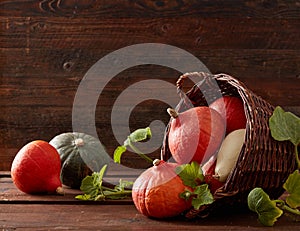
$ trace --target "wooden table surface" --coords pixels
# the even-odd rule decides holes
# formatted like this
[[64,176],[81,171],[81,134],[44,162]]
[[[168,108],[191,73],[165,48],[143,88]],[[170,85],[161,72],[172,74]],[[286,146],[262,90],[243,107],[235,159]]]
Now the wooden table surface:
[[300,222],[293,222],[287,216],[282,216],[272,228],[268,228],[261,225],[257,220],[257,215],[247,210],[228,211],[224,210],[206,218],[198,218],[194,220],[188,220],[183,217],[179,217],[171,219],[159,220],[151,219],[144,216],[137,211],[131,199],[113,201],[97,202],[85,202],[74,199],[75,195],[80,194],[79,190],[66,189],[65,195],[28,195],[21,192],[15,187],[10,177],[9,172],[0,172],[0,230],[112,230],[210,230],[275,230],[293,231],[300,230]]
[[[44,0],[40,1],[24,0],[0,0],[0,112],[0,230],[178,230],[300,230],[300,222],[294,223],[282,216],[273,228],[266,228],[259,224],[256,215],[248,210],[231,212],[225,210],[214,216],[189,222],[183,218],[168,220],[152,220],[138,213],[131,200],[109,201],[102,203],[84,203],[73,198],[79,191],[68,190],[64,196],[53,195],[35,196],[26,195],[15,188],[9,174],[10,166],[17,152],[28,142],[38,139],[49,141],[58,134],[73,131],[74,118],[73,107],[75,96],[84,77],[99,60],[121,49],[135,45],[149,43],[170,45],[189,53],[203,63],[214,74],[225,73],[237,78],[255,93],[275,106],[280,105],[286,110],[300,115],[300,51],[300,7],[299,0],[280,1],[262,0],[241,1],[233,0],[209,1],[165,0],[96,0]],[[177,79],[182,73],[178,70],[161,65],[149,64],[129,67],[107,81],[107,74],[110,69],[102,68],[92,88],[87,90],[87,103],[94,93],[99,92],[99,98],[93,114],[85,113],[78,116],[82,131],[88,132],[86,128],[86,122],[92,115],[99,139],[111,156],[119,144],[114,129],[115,125],[112,121],[114,108],[120,109],[122,115],[133,109],[126,123],[120,120],[117,124],[119,132],[148,126],[153,121],[161,121],[166,125],[170,116],[165,112],[171,101],[178,102],[175,86]],[[130,168],[146,168],[142,159],[133,153],[127,153],[122,160],[124,165]],[[112,70],[133,57],[145,59],[143,51],[139,50],[122,55],[114,60],[111,65]],[[181,52],[175,52],[158,54],[150,52],[146,57],[162,60],[173,60],[176,64],[181,58]],[[196,70],[189,61],[180,64],[189,72]],[[160,80],[166,83],[161,85],[146,84],[153,80]],[[160,157],[154,152],[150,157],[154,159]],[[170,83],[174,88],[174,94],[170,90]],[[185,86],[186,90],[190,88],[191,82]],[[116,102],[124,102],[121,107]],[[149,98],[147,92],[152,92]]]

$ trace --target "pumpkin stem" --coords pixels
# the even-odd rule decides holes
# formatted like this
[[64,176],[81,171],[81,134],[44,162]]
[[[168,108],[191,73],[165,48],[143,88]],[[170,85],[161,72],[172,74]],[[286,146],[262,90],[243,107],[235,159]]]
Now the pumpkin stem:
[[172,108],[168,108],[167,111],[169,115],[173,118],[177,118],[178,117],[178,113]]
[[56,193],[60,195],[64,195],[65,193],[63,187],[59,187],[56,189]]
[[161,162],[161,160],[159,159],[155,159],[153,162],[154,167],[155,166],[158,166]]
[[75,144],[77,147],[85,145],[84,144],[84,143],[83,139],[79,138],[78,138],[76,139],[75,140]]

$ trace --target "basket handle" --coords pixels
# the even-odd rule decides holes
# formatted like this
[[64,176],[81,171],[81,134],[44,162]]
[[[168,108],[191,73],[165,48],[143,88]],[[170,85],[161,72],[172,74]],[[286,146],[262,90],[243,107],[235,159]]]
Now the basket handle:
[[180,109],[180,104],[182,104],[182,103],[188,107],[192,107],[192,106],[189,99],[186,95],[184,91],[182,91],[182,87],[185,79],[189,77],[189,73],[184,73],[186,74],[181,75],[176,82],[177,89],[177,93],[179,96],[181,100],[181,102],[177,105],[176,110],[178,111],[179,107]]
[[176,82],[177,89],[177,93],[180,97],[183,104],[184,103],[188,108],[193,106],[189,98],[186,94],[182,89],[184,82],[187,78],[191,79],[195,84],[194,87],[199,84],[207,81],[212,74],[204,72],[187,72],[189,73],[184,73],[184,74],[180,76]]
[[210,77],[211,77],[215,76],[210,73],[202,72],[188,72],[186,73],[185,73],[179,77],[176,83],[177,89],[181,90],[184,82],[186,78],[190,78],[195,84],[200,82],[205,81]]
[[177,90],[181,90],[185,79],[188,77],[187,73],[186,73],[182,75],[181,75],[178,79],[176,83],[177,89]]

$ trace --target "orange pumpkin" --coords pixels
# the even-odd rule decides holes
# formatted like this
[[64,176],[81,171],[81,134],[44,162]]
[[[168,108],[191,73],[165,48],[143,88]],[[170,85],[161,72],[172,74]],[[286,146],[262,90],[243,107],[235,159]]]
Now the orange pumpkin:
[[26,193],[32,194],[39,193],[63,193],[62,188],[62,184],[60,178],[60,172],[61,166],[60,161],[60,157],[58,153],[55,148],[45,141],[40,140],[36,140],[31,142],[27,144],[19,150],[13,161],[11,168],[11,173],[12,179],[17,188],[22,191]]
[[169,148],[175,161],[180,164],[186,164],[195,161],[202,164],[209,160],[217,151],[221,144],[225,135],[225,124],[224,120],[218,112],[206,106],[197,107],[191,108],[183,112],[179,113],[172,109],[168,109],[168,113],[172,116],[170,126],[168,141]]
[[134,183],[132,191],[132,195],[133,201],[138,211],[144,215],[149,217],[158,218],[162,218],[173,217],[179,215],[183,212],[191,207],[191,201],[187,201],[181,198],[180,199],[180,194],[188,187],[184,185],[180,177],[175,173],[175,169],[178,164],[172,163],[168,163],[161,160],[155,160],[154,165],[145,171],[138,177]]

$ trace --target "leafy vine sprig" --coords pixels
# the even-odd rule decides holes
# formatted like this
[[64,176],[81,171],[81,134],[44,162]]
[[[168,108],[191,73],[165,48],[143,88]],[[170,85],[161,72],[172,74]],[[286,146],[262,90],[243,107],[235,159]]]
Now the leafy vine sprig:
[[259,221],[266,226],[273,226],[278,218],[282,216],[284,212],[286,212],[295,216],[300,216],[300,212],[298,208],[300,207],[300,164],[298,151],[298,147],[300,143],[300,118],[290,112],[286,112],[279,106],[277,106],[269,120],[269,124],[271,135],[275,140],[280,141],[290,141],[294,146],[295,157],[297,165],[297,169],[290,175],[284,184],[283,187],[288,194],[285,200],[279,199],[271,200],[268,194],[264,192],[263,188],[255,188],[249,193],[248,198],[248,205],[249,209],[257,213]]

